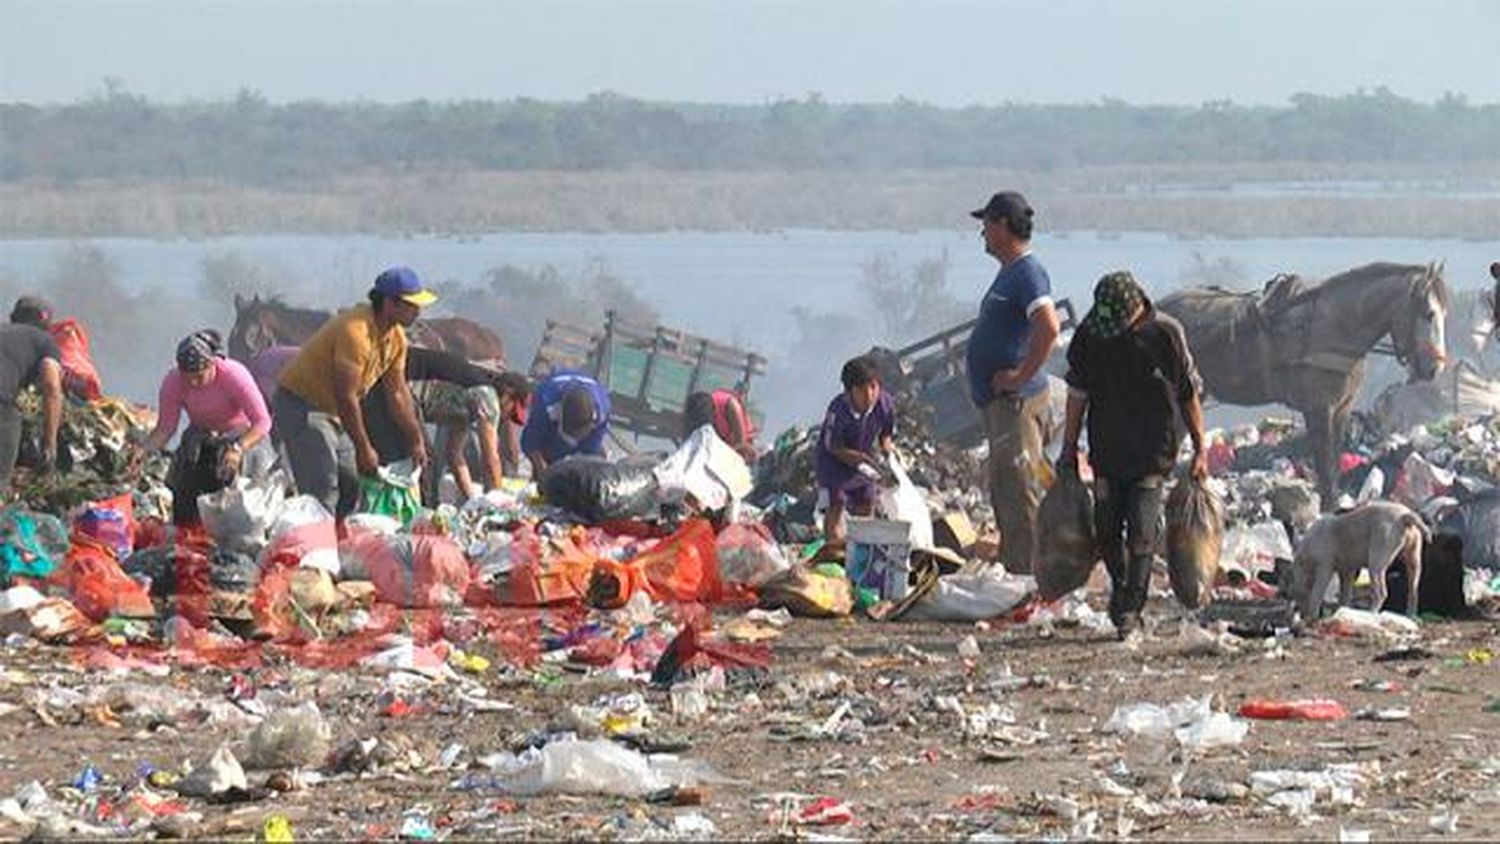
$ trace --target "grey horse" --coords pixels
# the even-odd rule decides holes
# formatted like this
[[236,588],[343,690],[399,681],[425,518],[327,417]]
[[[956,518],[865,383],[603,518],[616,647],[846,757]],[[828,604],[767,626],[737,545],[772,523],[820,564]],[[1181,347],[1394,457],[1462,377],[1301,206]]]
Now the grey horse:
[[1337,453],[1344,440],[1353,403],[1365,374],[1365,357],[1387,336],[1412,380],[1430,380],[1438,374],[1446,357],[1445,324],[1450,299],[1440,264],[1417,265],[1375,263],[1358,267],[1309,286],[1296,277],[1278,278],[1264,297],[1209,288],[1181,290],[1162,299],[1157,306],[1181,322],[1204,380],[1206,393],[1224,403],[1237,405],[1284,404],[1302,413],[1325,510],[1336,504]]

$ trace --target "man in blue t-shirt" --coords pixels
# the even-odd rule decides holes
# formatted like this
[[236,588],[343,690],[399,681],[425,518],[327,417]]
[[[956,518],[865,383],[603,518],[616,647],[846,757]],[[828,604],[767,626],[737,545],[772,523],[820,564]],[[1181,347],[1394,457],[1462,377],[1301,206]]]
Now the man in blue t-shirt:
[[986,252],[1002,265],[982,302],[979,315],[967,348],[967,368],[973,400],[983,413],[989,446],[989,489],[1001,537],[1000,561],[1012,572],[1030,573],[1036,552],[1035,517],[1042,493],[1035,472],[1045,460],[1044,450],[1051,427],[1046,375],[1041,371],[1058,337],[1059,324],[1052,300],[1049,275],[1030,250],[1034,212],[1025,198],[1017,192],[996,193],[984,207],[971,213],[981,221]]
[[559,369],[540,382],[535,389],[521,437],[521,449],[531,463],[533,476],[538,478],[553,463],[573,454],[604,455],[604,439],[608,432],[611,407],[608,392],[592,377],[576,370]]

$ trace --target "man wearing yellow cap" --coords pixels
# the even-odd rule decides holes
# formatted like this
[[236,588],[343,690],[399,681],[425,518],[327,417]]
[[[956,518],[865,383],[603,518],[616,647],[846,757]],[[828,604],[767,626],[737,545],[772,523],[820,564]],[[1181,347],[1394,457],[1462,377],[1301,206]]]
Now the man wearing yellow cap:
[[369,303],[341,312],[324,324],[281,373],[273,403],[274,427],[285,446],[299,492],[317,498],[340,518],[353,511],[358,499],[358,476],[374,476],[380,461],[365,424],[360,401],[378,384],[384,385],[394,420],[409,443],[409,453],[418,466],[427,464],[427,450],[405,375],[407,348],[405,329],[417,321],[421,308],[437,300],[410,268],[396,266],[379,274],[369,294]]

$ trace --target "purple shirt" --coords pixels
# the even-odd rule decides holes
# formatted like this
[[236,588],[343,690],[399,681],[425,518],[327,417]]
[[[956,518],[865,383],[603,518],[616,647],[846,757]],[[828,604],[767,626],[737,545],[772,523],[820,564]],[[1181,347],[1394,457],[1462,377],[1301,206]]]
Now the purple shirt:
[[249,362],[247,366],[266,402],[270,402],[277,388],[281,371],[300,351],[300,347],[288,345],[275,345],[262,350]]
[[856,414],[846,393],[841,393],[831,402],[821,427],[817,451],[816,474],[818,486],[822,488],[842,488],[857,478],[863,477],[856,469],[839,460],[833,453],[834,449],[848,449],[869,453],[882,438],[894,435],[895,409],[891,396],[883,391],[875,404],[862,416]]

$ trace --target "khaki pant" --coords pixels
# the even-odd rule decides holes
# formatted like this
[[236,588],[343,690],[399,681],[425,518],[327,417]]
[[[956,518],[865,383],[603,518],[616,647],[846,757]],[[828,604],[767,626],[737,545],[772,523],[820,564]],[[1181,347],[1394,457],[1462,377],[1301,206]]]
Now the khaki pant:
[[1001,544],[1000,562],[1011,572],[1031,573],[1037,549],[1036,516],[1043,490],[1037,478],[1037,469],[1047,460],[1044,451],[1050,432],[1050,406],[1047,391],[1025,399],[1012,396],[997,397],[984,408],[984,418],[989,447],[988,471],[990,496],[1000,534]]

